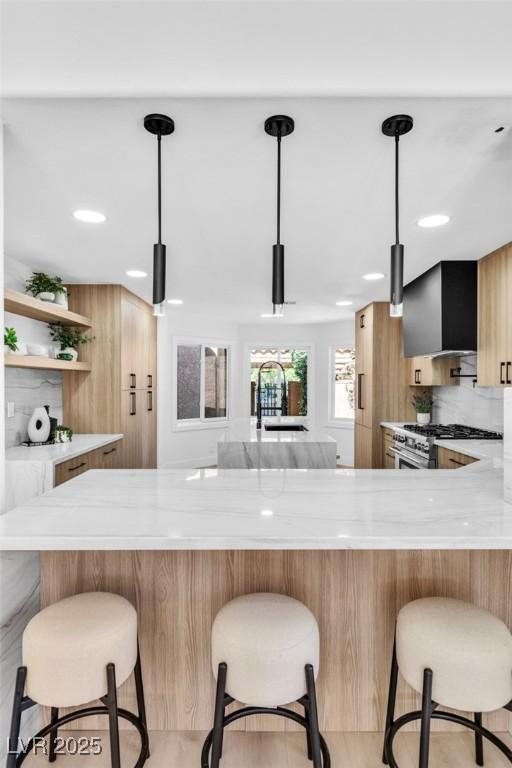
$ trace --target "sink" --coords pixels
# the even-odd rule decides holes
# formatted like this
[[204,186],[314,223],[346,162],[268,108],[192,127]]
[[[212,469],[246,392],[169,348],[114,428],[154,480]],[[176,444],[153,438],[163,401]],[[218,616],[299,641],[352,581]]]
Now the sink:
[[298,432],[308,431],[307,427],[303,425],[291,424],[265,424],[264,427],[266,431],[284,431],[291,432],[289,431]]

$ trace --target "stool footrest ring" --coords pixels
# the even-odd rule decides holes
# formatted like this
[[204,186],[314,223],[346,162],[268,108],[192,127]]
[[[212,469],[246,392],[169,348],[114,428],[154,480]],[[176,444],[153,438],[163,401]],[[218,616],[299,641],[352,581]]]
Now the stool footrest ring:
[[[465,717],[453,713],[435,709],[430,714],[431,719],[437,719],[452,722],[467,728],[487,739],[502,752],[507,759],[512,763],[512,750],[500,739],[494,734],[483,726]],[[418,710],[403,715],[396,719],[388,729],[385,735],[385,755],[389,768],[399,768],[398,764],[395,759],[393,751],[393,741],[398,731],[404,726],[416,720],[421,720],[422,716],[422,712]]]
[[[94,706],[71,712],[50,723],[41,729],[38,733],[33,736],[16,758],[16,768],[20,767],[38,739],[42,739],[55,731],[60,727],[78,719],[94,715],[108,715],[110,710],[105,706]],[[141,749],[134,768],[142,768],[149,754],[149,740],[147,730],[142,720],[133,713],[118,707],[117,712],[118,717],[128,720],[138,731],[141,739]]]
[[[268,714],[272,715],[281,716],[294,721],[300,725],[308,732],[309,728],[308,722],[303,716],[296,712],[283,707],[270,708],[266,707],[251,706],[247,706],[232,712],[224,717],[222,725],[223,729],[232,723],[242,718],[254,715]],[[213,728],[207,736],[204,743],[201,756],[201,768],[209,768],[209,755],[212,743],[213,733]],[[320,743],[323,768],[331,768],[330,754],[325,740],[320,733]]]

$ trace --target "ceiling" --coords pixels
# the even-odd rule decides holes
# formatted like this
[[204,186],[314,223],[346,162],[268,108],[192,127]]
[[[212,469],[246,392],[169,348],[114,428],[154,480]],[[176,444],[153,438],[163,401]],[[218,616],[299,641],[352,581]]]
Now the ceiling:
[[[163,238],[168,247],[168,297],[183,298],[185,305],[170,312],[190,310],[246,323],[261,322],[260,315],[270,310],[271,256],[275,233],[275,141],[263,132],[264,118],[275,113],[287,113],[296,119],[296,132],[283,140],[283,193],[282,240],[286,246],[286,294],[298,304],[288,307],[285,322],[318,322],[349,318],[351,311],[335,307],[336,300],[351,299],[355,310],[370,300],[388,297],[389,246],[393,239],[393,141],[380,133],[382,119],[403,111],[414,116],[415,129],[401,140],[401,239],[405,246],[405,280],[411,279],[441,259],[476,259],[512,238],[512,100],[504,99],[171,99],[9,99],[4,102],[6,254],[31,266],[55,272],[70,281],[122,282],[149,300],[152,281],[126,278],[127,268],[151,271],[156,229],[156,140],[142,128],[144,114],[161,110],[176,119],[176,132],[163,140]],[[440,211],[451,215],[451,223],[439,229],[420,229],[415,222],[422,216]],[[72,219],[73,210],[88,207],[108,215],[105,224],[87,225]],[[363,273],[383,271],[387,278],[377,284],[362,280]]]

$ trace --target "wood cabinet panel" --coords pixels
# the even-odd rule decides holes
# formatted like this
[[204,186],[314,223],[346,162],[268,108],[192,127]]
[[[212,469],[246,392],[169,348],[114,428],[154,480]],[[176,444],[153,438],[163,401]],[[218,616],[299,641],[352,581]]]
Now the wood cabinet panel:
[[109,444],[95,450],[93,458],[93,466],[90,468],[101,469],[116,469],[120,467],[122,445],[122,441],[117,441],[117,442]]
[[370,468],[372,464],[373,436],[373,431],[371,427],[366,427],[360,424],[355,424],[354,436],[355,442],[355,448],[354,457],[355,467],[360,468]]
[[508,244],[480,260],[478,266],[478,339],[477,378],[480,386],[505,386],[512,381],[512,330],[510,326],[512,319],[512,244]]
[[94,467],[94,451],[92,451],[81,455],[73,459],[57,464],[54,471],[54,485],[55,487],[69,480],[82,474],[90,469]]
[[437,447],[437,469],[457,469],[472,463],[479,460],[461,453],[450,450],[442,447]]
[[451,371],[459,367],[460,362],[458,357],[444,357],[434,358],[417,357],[409,359],[409,386],[438,386],[457,385],[461,382],[459,378],[451,376]]
[[356,342],[356,348],[355,385],[356,389],[355,398],[355,422],[368,427],[372,426],[372,393],[371,389],[373,366],[373,320],[374,310],[372,304],[356,313],[356,326],[355,330]]

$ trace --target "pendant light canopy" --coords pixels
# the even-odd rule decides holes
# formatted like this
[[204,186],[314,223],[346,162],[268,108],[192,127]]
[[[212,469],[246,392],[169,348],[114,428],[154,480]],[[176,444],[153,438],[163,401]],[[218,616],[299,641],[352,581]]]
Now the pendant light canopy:
[[157,136],[158,178],[158,241],[153,248],[153,298],[154,314],[161,317],[164,313],[163,308],[163,303],[165,299],[166,285],[166,245],[162,243],[161,232],[161,137],[172,134],[175,128],[174,121],[168,116],[161,114],[149,114],[144,119],[144,126],[148,132]]
[[403,313],[403,282],[404,248],[399,239],[399,140],[401,136],[409,132],[413,126],[413,119],[408,115],[395,115],[384,120],[382,127],[383,134],[395,138],[395,242],[391,247],[391,275],[390,298],[390,316],[395,317],[401,317]]
[[272,300],[274,315],[282,315],[285,302],[284,279],[284,245],[280,243],[281,215],[281,141],[282,137],[287,136],[294,131],[294,120],[288,116],[280,115],[276,115],[268,118],[265,122],[265,132],[269,135],[277,138],[277,231],[276,242],[273,246]]

